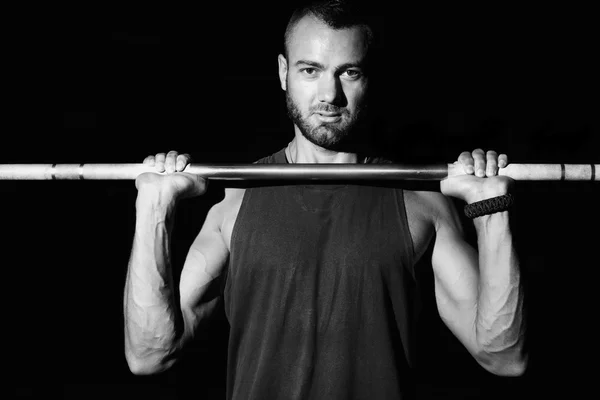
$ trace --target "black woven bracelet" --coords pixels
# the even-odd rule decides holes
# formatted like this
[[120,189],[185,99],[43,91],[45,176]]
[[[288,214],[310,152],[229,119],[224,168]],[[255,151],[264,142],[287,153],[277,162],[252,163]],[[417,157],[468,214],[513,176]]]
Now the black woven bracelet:
[[514,203],[514,197],[510,194],[504,195],[487,199],[469,204],[464,207],[464,212],[467,217],[473,219],[485,215],[491,214],[509,209]]

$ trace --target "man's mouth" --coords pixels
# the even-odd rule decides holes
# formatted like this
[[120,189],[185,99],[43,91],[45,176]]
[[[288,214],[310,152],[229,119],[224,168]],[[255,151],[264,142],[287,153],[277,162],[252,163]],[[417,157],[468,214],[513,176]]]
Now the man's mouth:
[[342,116],[341,113],[323,112],[317,112],[315,114],[320,121],[328,123],[333,123],[338,122],[340,121]]
[[325,117],[336,117],[341,116],[341,113],[337,112],[329,112],[319,111],[315,113]]

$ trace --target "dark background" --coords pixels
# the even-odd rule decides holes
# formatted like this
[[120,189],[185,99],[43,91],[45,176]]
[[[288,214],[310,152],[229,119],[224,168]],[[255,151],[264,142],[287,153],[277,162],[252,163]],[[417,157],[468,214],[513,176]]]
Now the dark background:
[[[141,162],[146,155],[173,150],[191,153],[196,162],[250,162],[283,148],[292,138],[292,126],[285,114],[283,93],[279,88],[276,59],[291,6],[227,2],[216,6],[131,6],[68,8],[59,19],[30,36],[52,46],[44,62],[58,69],[50,79],[57,88],[48,104],[39,112],[27,108],[12,135],[3,135],[2,163]],[[461,151],[480,147],[507,153],[512,162],[599,163],[599,119],[590,9],[553,9],[539,8],[396,9],[382,5],[378,11],[386,17],[386,90],[381,92],[378,141],[387,152],[406,162],[452,162]],[[135,188],[132,181],[96,182],[2,182],[0,188],[3,213],[2,236],[7,316],[3,324],[7,337],[8,396],[45,398],[54,393],[71,400],[120,396],[133,399],[176,398],[224,398],[227,324],[222,315],[192,347],[183,362],[167,374],[139,378],[128,372],[123,353],[122,293],[135,219]],[[597,236],[599,191],[598,183],[518,183],[514,228],[526,283],[531,365],[523,378],[498,378],[483,372],[442,325],[429,296],[425,300],[425,311],[420,327],[419,390],[423,398],[492,398],[582,394],[594,386],[594,361],[598,356],[595,322],[597,315]],[[210,206],[223,197],[223,184],[215,183],[204,197],[184,201],[177,213],[173,260],[179,267]]]

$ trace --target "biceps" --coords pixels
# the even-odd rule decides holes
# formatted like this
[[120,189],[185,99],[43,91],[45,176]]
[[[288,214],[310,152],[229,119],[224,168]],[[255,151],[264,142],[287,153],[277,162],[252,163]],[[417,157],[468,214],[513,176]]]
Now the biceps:
[[436,303],[440,317],[451,331],[467,349],[472,354],[477,354],[477,349],[475,337],[476,331],[478,284],[477,254],[474,249],[459,236],[447,237],[437,237],[432,257],[432,263],[434,275]]
[[473,306],[477,300],[479,275],[477,253],[474,248],[467,243],[458,232],[442,232],[437,233],[435,241],[432,258],[432,264],[435,282],[436,292],[436,299],[445,303],[450,303],[449,306],[461,308]]
[[203,233],[198,236],[188,253],[180,278],[180,302],[187,330],[193,330],[201,321],[209,316],[213,310],[220,293],[220,277],[227,262],[228,252],[219,232]]

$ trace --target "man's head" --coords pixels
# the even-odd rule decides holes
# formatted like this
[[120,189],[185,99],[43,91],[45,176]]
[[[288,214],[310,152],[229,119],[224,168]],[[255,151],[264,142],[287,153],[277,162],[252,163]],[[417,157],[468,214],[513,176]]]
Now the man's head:
[[369,84],[369,71],[368,58],[373,40],[373,31],[364,17],[346,2],[339,0],[317,1],[307,7],[296,10],[289,21],[285,34],[285,55],[279,55],[279,75],[282,89],[286,91],[286,100],[288,112],[298,131],[312,143],[329,150],[340,151],[351,142],[364,115]]

